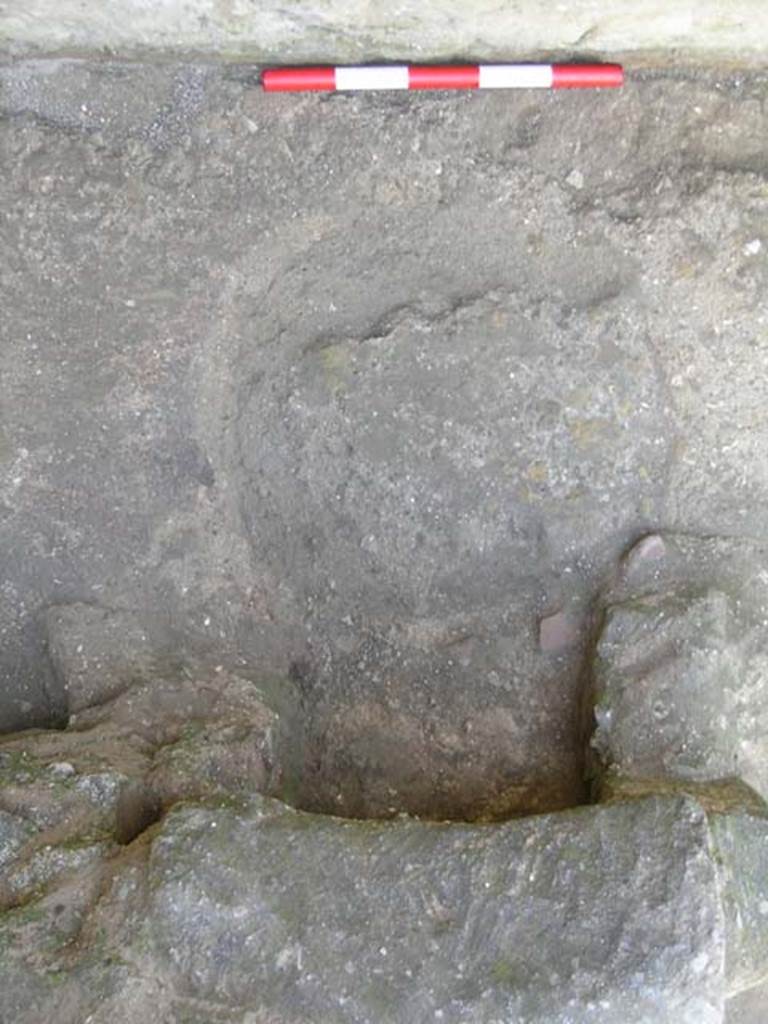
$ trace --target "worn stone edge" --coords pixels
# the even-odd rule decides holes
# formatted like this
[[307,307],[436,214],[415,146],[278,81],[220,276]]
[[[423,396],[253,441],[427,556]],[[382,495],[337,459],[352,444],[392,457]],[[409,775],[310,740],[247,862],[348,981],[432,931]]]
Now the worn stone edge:
[[644,77],[653,72],[685,75],[716,71],[727,74],[768,72],[765,51],[757,48],[738,51],[713,47],[682,49],[675,46],[625,50],[604,49],[586,52],[563,48],[524,50],[492,44],[462,51],[426,48],[416,44],[398,48],[332,45],[320,48],[294,50],[295,36],[276,45],[264,46],[255,39],[246,43],[233,39],[230,46],[201,47],[193,45],[171,46],[140,43],[110,46],[48,45],[27,41],[16,41],[4,32],[0,23],[0,64],[28,60],[71,60],[161,64],[200,63],[214,65],[252,64],[255,73],[266,67],[297,64],[340,64],[406,61],[452,63],[481,61],[494,62],[514,61],[529,62],[616,62],[624,65],[630,83],[634,74]]

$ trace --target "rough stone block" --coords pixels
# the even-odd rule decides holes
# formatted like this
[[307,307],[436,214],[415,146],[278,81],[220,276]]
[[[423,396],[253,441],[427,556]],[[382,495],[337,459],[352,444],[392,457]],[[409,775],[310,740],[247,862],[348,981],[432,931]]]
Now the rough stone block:
[[639,777],[671,777],[702,781],[739,775],[740,736],[734,717],[745,674],[743,644],[736,628],[730,598],[721,591],[711,590],[689,596],[658,594],[609,607],[598,644],[594,671],[596,731],[591,742],[604,765],[623,775]]
[[695,801],[653,798],[615,806],[590,808],[484,828],[403,821],[392,823],[353,822],[292,812],[273,802],[258,799],[247,810],[184,808],[170,814],[153,846],[150,865],[151,914],[157,950],[195,997],[232,1003],[281,1022],[478,1022],[670,1024],[713,1024],[722,1020],[724,929],[706,816]]
[[743,814],[711,815],[711,826],[722,894],[726,925],[726,969],[729,993],[735,994],[768,980],[768,819]]

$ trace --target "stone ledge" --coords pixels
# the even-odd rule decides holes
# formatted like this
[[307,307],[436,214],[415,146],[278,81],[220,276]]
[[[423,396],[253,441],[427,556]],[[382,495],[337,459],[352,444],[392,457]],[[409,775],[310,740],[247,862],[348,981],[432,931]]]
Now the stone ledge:
[[253,3],[246,0],[170,0],[158,4],[143,0],[102,0],[97,4],[84,4],[78,0],[10,0],[0,6],[0,48],[15,56],[83,56],[106,53],[117,57],[186,56],[271,63],[364,61],[378,59],[436,60],[462,57],[495,60],[582,56],[647,64],[704,63],[754,65],[763,60],[768,27],[768,7],[756,0],[654,0],[641,5],[625,0],[579,0],[544,5],[532,0],[506,5],[489,0],[464,3],[460,0],[407,0],[398,6],[396,14],[358,0],[316,0],[303,4]]

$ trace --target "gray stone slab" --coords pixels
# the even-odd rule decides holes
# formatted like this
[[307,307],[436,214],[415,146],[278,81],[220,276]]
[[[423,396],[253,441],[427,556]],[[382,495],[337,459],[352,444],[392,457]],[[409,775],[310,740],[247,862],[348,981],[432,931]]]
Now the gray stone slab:
[[768,819],[742,814],[711,815],[711,824],[715,853],[715,861],[718,866],[726,924],[726,970],[729,992],[736,993],[764,983],[768,980]]
[[382,58],[424,60],[462,55],[495,59],[530,58],[541,53],[571,55],[575,52],[612,57],[623,51],[665,62],[698,59],[760,59],[760,42],[768,31],[764,6],[757,0],[647,0],[641,7],[629,0],[572,0],[567,4],[542,5],[532,0],[501,6],[491,0],[420,0],[406,0],[393,9],[373,8],[356,0],[317,0],[279,4],[276,0],[252,4],[239,0],[168,0],[158,5],[139,0],[101,0],[100,4],[83,6],[75,0],[10,0],[0,15],[0,41],[15,52],[98,53],[107,48],[118,55],[195,53],[227,59],[341,61]]
[[258,1015],[287,1022],[476,1022],[674,1024],[712,1024],[722,1021],[724,930],[706,816],[693,800],[654,798],[612,807],[598,807],[484,828],[403,821],[387,824],[344,821],[293,812],[261,799],[245,810],[180,808],[170,814],[152,848],[149,878],[155,949],[193,996],[247,1007]]

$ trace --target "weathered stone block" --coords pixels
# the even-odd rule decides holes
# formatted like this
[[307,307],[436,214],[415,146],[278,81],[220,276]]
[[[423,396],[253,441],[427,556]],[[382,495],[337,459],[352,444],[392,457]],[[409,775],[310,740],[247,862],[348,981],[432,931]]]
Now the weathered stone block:
[[729,992],[734,994],[763,982],[768,978],[768,819],[742,814],[711,815],[711,824],[726,922],[726,967]]
[[393,823],[354,822],[294,812],[262,798],[242,810],[183,807],[170,814],[153,846],[150,865],[151,913],[158,954],[172,965],[182,985],[198,998],[223,1000],[285,1022],[411,1021],[564,1023],[589,1022],[712,1024],[722,1020],[724,989],[724,929],[706,816],[695,801],[653,798],[615,806],[589,808],[488,827],[430,824],[405,820]]
[[597,648],[594,672],[596,730],[591,742],[604,767],[610,767],[622,775],[640,777],[671,777],[701,781],[739,775],[740,735],[733,718],[746,672],[743,648],[734,620],[730,598],[721,591],[711,590],[693,595],[656,594],[609,607]]

